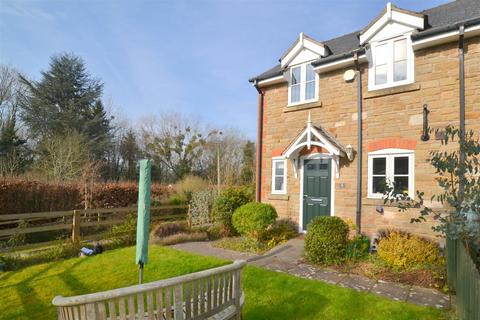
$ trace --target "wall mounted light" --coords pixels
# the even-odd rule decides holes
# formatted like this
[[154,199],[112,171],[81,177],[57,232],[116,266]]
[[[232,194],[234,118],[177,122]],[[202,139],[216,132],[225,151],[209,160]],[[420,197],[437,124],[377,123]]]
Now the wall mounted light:
[[351,161],[353,160],[353,149],[352,144],[351,146],[350,144],[346,146],[345,149],[348,160]]
[[430,138],[428,124],[428,115],[429,113],[428,106],[429,105],[425,104],[423,106],[423,132],[421,138],[422,141],[428,141]]

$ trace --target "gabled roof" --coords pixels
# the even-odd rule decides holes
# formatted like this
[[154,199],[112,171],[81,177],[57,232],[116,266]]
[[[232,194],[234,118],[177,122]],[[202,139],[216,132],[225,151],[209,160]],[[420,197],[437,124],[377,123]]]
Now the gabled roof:
[[359,39],[361,45],[362,44],[366,43],[373,38],[376,34],[381,32],[387,25],[391,23],[395,23],[406,26],[415,30],[423,30],[425,25],[425,15],[399,8],[388,2],[386,7],[379,16],[375,19],[366,27],[361,31]]
[[[425,16],[425,29],[414,34],[411,38],[418,39],[437,33],[450,30],[460,23],[472,24],[476,24],[480,23],[480,0],[458,0],[449,3],[425,10],[417,13],[402,9],[396,9]],[[326,41],[321,41],[330,51],[329,55],[314,62],[313,65],[317,66],[347,57],[353,56],[353,53],[360,48],[359,36],[362,30],[358,30]],[[261,74],[250,79],[249,82],[260,81],[273,77],[282,75],[283,71],[279,64]]]
[[285,149],[282,153],[282,156],[286,158],[298,157],[299,152],[305,148],[310,150],[312,146],[319,146],[326,149],[332,154],[338,156],[345,156],[347,153],[346,147],[344,146],[333,136],[319,124],[313,125],[311,122],[311,117],[309,113],[308,117],[307,124]]

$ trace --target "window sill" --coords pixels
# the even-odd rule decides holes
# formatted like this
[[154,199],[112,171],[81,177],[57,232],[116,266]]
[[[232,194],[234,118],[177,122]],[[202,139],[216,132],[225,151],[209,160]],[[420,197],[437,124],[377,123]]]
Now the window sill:
[[393,203],[390,203],[390,201],[385,202],[383,198],[371,198],[369,195],[367,198],[362,201],[364,206],[376,206],[378,205],[384,207],[393,208],[397,208],[398,210],[398,203],[394,201]]
[[287,194],[270,194],[268,197],[269,200],[289,200],[289,195]]
[[289,105],[283,108],[283,112],[292,112],[302,110],[310,109],[320,107],[322,107],[322,102],[318,100],[316,101],[303,103],[301,104]]
[[378,97],[395,94],[420,90],[421,87],[420,84],[411,83],[413,84],[402,85],[388,88],[372,90],[364,94],[364,99],[369,99],[373,98]]

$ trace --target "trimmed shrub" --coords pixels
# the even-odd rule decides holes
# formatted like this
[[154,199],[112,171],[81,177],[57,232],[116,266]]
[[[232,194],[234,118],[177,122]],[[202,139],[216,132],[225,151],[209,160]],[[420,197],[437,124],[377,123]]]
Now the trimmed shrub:
[[305,253],[310,262],[327,265],[340,263],[344,261],[346,257],[346,251],[348,239],[349,227],[343,220],[338,217],[330,216],[322,216],[314,219],[307,225],[307,233],[305,239]]
[[272,226],[268,229],[265,237],[268,241],[267,247],[272,248],[279,244],[297,236],[298,234],[298,225],[289,219],[279,219],[274,222]]
[[0,214],[11,214],[50,211],[57,211],[81,208],[82,197],[77,184],[59,183],[54,183],[20,179],[0,179]]
[[208,240],[208,236],[206,232],[196,232],[190,233],[182,232],[180,233],[174,234],[166,237],[159,240],[158,243],[164,245],[172,245],[186,242],[199,241],[203,241]]
[[230,187],[221,192],[215,201],[212,208],[212,217],[214,221],[222,225],[225,234],[230,235],[236,234],[232,224],[232,216],[235,210],[243,205],[248,203],[253,200],[253,195],[250,189],[242,187]]
[[188,223],[185,221],[174,221],[170,222],[165,222],[157,224],[152,230],[151,232],[151,236],[155,238],[162,238],[173,235],[178,233],[185,232],[188,230]]
[[441,264],[440,252],[438,246],[433,242],[408,233],[393,230],[388,232],[388,235],[380,240],[378,246],[378,257],[390,267],[394,269],[411,269],[428,266]]
[[[50,182],[22,179],[0,179],[0,214],[7,214],[40,212],[57,211],[79,209],[84,208],[84,187],[79,183],[68,183]],[[122,183],[96,183],[91,191],[92,197],[89,207],[94,208],[106,208],[123,207],[135,205],[138,199],[138,184],[131,182],[126,182]],[[158,203],[164,201],[169,195],[171,191],[168,187],[156,183],[152,184],[151,193],[152,203]]]
[[212,224],[214,225],[209,226],[206,231],[208,235],[209,240],[216,240],[222,238],[224,235],[225,237],[224,231],[225,231],[222,225],[216,224]]
[[263,240],[268,227],[274,223],[277,217],[276,209],[270,204],[251,202],[240,207],[235,211],[232,217],[232,222],[234,227],[240,234],[259,241]]

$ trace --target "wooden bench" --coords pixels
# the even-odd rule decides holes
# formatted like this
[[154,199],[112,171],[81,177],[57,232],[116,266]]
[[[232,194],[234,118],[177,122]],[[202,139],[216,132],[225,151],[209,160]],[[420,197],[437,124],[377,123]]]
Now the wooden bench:
[[241,273],[246,261],[236,261],[232,264],[168,279],[96,293],[70,297],[56,296],[52,302],[57,308],[59,320],[111,320],[115,319],[130,320],[138,320],[143,319],[156,320],[219,319],[240,319],[244,300],[241,284]]

